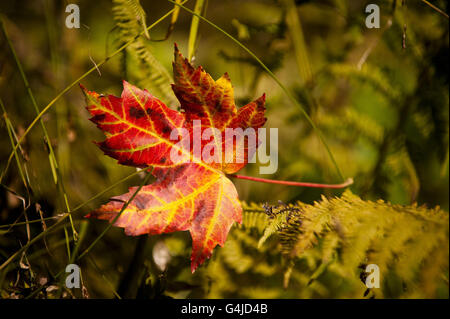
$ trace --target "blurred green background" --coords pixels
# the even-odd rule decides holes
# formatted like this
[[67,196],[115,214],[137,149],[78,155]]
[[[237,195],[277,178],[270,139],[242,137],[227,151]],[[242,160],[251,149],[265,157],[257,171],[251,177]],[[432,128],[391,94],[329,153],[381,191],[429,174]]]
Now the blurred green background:
[[[365,199],[383,199],[400,204],[420,203],[432,207],[438,205],[448,212],[449,198],[449,109],[448,74],[449,20],[422,1],[371,1],[380,5],[381,29],[368,29],[365,25],[367,1],[320,0],[316,1],[234,0],[208,0],[203,15],[238,39],[261,59],[291,92],[321,130],[344,176],[354,178],[353,192]],[[102,141],[103,135],[90,121],[81,90],[75,85],[55,103],[42,118],[51,141],[46,141],[38,123],[24,139],[22,153],[29,180],[28,191],[24,186],[14,159],[3,178],[0,193],[0,224],[5,225],[24,220],[22,197],[32,201],[25,216],[31,220],[40,219],[38,204],[43,217],[52,217],[67,211],[60,188],[56,187],[48,157],[48,142],[53,146],[70,207],[75,207],[135,171],[104,155],[91,141]],[[37,103],[41,110],[60,92],[82,74],[116,50],[124,42],[114,20],[113,3],[109,1],[30,1],[0,2],[0,12]],[[200,20],[194,64],[200,65],[216,79],[227,71],[235,88],[236,105],[242,106],[266,92],[267,98],[267,128],[279,128],[279,169],[274,175],[262,177],[284,180],[336,183],[342,182],[317,134],[306,121],[299,107],[293,104],[277,84],[252,57],[218,30]],[[83,261],[89,295],[95,297],[114,297],[112,286],[124,294],[131,288],[123,287],[131,275],[129,268],[137,244],[145,245],[148,254],[142,257],[150,270],[151,296],[160,296],[166,289],[176,291],[173,296],[218,297],[229,296],[224,293],[210,294],[206,278],[211,275],[201,268],[193,277],[188,271],[190,242],[188,234],[177,234],[152,237],[149,242],[125,236],[121,229],[111,229],[93,249],[92,258]],[[54,275],[67,264],[64,232],[62,228],[31,247],[22,265],[17,262],[0,276],[4,294],[26,295],[35,291],[41,278],[46,278],[48,287]],[[0,36],[0,97],[16,133],[19,137],[37,116],[3,32]],[[81,81],[84,86],[99,93],[120,95],[122,79],[153,92],[147,76],[128,48],[125,54],[119,53]],[[165,39],[170,23],[170,17],[150,30],[150,40],[141,36],[141,42],[171,75],[174,41],[187,56],[192,15],[181,10],[171,34]],[[235,180],[240,199],[248,202],[265,203],[300,201],[310,203],[320,199],[321,193],[328,196],[339,195],[341,191],[289,187]],[[82,216],[106,201],[110,196],[120,194],[142,181],[138,174],[93,201],[73,215],[76,229],[86,229],[85,242],[91,243],[107,225],[103,222],[82,221]],[[31,224],[28,235],[26,226],[0,229],[0,261],[4,261],[45,227],[40,223]],[[301,297],[300,291],[259,287],[254,288],[229,294],[238,297]],[[141,1],[148,26],[173,8],[173,4],[163,0]],[[0,126],[0,167],[3,172],[12,149],[6,125],[3,120]],[[80,6],[81,27],[76,29],[65,28],[66,5],[73,2]],[[158,266],[151,254],[159,251],[163,255],[167,249],[173,253],[167,272],[158,277]],[[240,174],[258,177],[258,164],[249,164]],[[432,1],[434,5],[448,13],[448,1]],[[272,277],[267,284],[281,285],[282,275]],[[158,96],[176,109],[173,97]],[[20,277],[17,292],[9,283]],[[196,1],[188,0],[185,5],[193,10]],[[155,250],[156,245],[164,245],[165,249]],[[30,262],[33,273],[26,268]],[[72,228],[66,225],[69,236]],[[325,293],[312,296],[330,296]]]

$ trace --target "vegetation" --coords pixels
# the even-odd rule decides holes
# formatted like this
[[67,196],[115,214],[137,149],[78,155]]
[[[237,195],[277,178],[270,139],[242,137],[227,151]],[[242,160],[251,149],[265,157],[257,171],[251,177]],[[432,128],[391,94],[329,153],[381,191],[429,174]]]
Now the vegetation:
[[[335,0],[167,1],[117,0],[79,3],[81,28],[70,29],[65,26],[65,2],[44,0],[40,1],[4,2],[0,3],[0,103],[2,110],[0,157],[0,298],[237,298],[449,298],[448,276],[449,240],[449,158],[448,1],[378,1],[381,14],[381,29],[366,28],[365,2]],[[149,175],[108,158],[91,141],[105,138],[90,121],[80,83],[98,92],[120,96],[123,80],[146,89],[174,110],[179,107],[170,85],[174,82],[171,72],[174,41],[195,66],[201,65],[216,79],[227,71],[232,81],[238,107],[247,104],[266,92],[266,128],[278,128],[278,170],[269,179],[338,184],[351,176],[355,181],[347,190],[295,187],[233,179],[243,208],[243,224],[234,224],[223,247],[216,247],[213,255],[192,274],[189,265],[191,238],[187,232],[133,237],[102,221],[88,220],[82,217],[108,201],[110,197],[125,193],[130,186],[152,183]],[[81,266],[81,289],[69,289],[64,285],[66,265],[73,263]],[[376,264],[380,270],[381,288],[368,288],[365,284],[368,264]],[[257,177],[259,163],[246,165],[238,174]]]

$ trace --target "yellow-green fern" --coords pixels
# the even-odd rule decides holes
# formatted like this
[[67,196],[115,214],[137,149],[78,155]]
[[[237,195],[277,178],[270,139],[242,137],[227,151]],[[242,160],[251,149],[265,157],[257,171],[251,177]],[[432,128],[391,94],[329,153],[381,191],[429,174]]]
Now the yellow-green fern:
[[[325,199],[313,205],[306,205],[302,203],[270,207],[269,215],[275,213],[283,218],[275,218],[265,229],[278,229],[274,234],[279,237],[280,250],[290,265],[288,272],[295,270],[295,264],[310,258],[316,259],[320,265],[310,279],[314,280],[328,269],[356,285],[365,265],[375,264],[380,268],[381,289],[372,288],[373,295],[394,297],[407,296],[438,297],[438,290],[446,286],[448,295],[448,261],[448,241],[449,223],[448,214],[438,208],[429,209],[415,205],[409,206],[392,205],[383,201],[365,201],[350,192],[345,192],[341,198]],[[395,280],[397,288],[390,287]],[[424,285],[435,289],[423,289]],[[433,267],[426,267],[427,263],[431,263]],[[429,259],[435,257],[433,263]],[[366,288],[361,283],[360,288]],[[392,296],[392,289],[396,290]],[[287,210],[291,215],[286,215]]]

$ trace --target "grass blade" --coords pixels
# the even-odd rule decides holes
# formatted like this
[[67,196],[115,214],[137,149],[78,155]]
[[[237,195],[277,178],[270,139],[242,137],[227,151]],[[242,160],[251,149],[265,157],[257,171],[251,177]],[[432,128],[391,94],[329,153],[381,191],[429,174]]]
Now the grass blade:
[[[197,45],[197,38],[199,23],[199,19],[195,14],[192,18],[192,19],[189,36],[188,45],[188,60],[191,61],[194,56],[196,49]],[[205,0],[197,0],[194,8],[194,12],[199,15],[204,11]]]
[[[62,193],[63,200],[67,211],[70,212],[70,207],[67,195],[54,151],[47,129],[41,118],[39,121],[48,147],[49,153],[49,160],[55,184],[57,185],[58,191]],[[27,91],[29,97],[37,115],[39,115],[40,111],[33,93],[21,63],[17,55],[13,45],[9,37],[6,27],[2,18],[0,16],[0,23],[7,42],[17,66],[18,69]],[[71,216],[69,215],[70,220],[72,229],[72,234],[75,241],[77,237],[77,233],[74,226],[73,221]],[[16,152],[16,146],[14,146],[14,152]]]
[[293,43],[296,61],[298,66],[299,72],[304,84],[309,83],[312,79],[312,73],[311,66],[309,60],[305,42],[304,35],[300,20],[298,13],[297,8],[293,0],[284,0],[287,12],[286,20]]

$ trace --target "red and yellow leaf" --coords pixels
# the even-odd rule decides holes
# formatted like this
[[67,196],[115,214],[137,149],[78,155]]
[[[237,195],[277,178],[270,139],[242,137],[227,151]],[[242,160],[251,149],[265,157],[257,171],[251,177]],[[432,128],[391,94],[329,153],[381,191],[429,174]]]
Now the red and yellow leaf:
[[[175,47],[174,76],[175,82],[173,90],[180,102],[182,112],[174,111],[166,106],[146,90],[141,90],[124,81],[124,88],[121,97],[99,95],[82,87],[87,99],[87,108],[93,117],[90,119],[106,134],[106,139],[98,144],[105,154],[117,159],[120,164],[138,167],[154,166],[153,175],[157,178],[153,184],[144,186],[117,219],[114,226],[123,227],[127,235],[158,234],[179,231],[189,231],[192,238],[191,268],[193,272],[205,259],[210,257],[215,246],[224,244],[228,233],[234,221],[241,222],[241,208],[235,187],[225,174],[235,172],[244,167],[256,149],[257,145],[248,145],[245,135],[233,136],[231,151],[227,149],[224,131],[228,128],[252,129],[256,130],[265,124],[264,111],[265,95],[238,110],[234,103],[233,88],[227,73],[215,82],[201,67],[194,69]],[[215,128],[221,133],[221,137],[212,136],[213,141],[222,151],[222,160],[217,163],[204,162],[193,150],[192,146],[188,149],[178,146],[177,141],[170,138],[172,131],[184,129],[192,133],[195,119],[201,123],[201,132],[209,128]],[[113,198],[109,202],[86,216],[112,221],[137,189],[132,187],[128,193]],[[190,159],[189,163],[180,163],[172,161],[170,154],[173,149],[182,153]],[[235,151],[243,144],[244,154]],[[227,155],[234,160],[230,163],[224,161]],[[201,141],[201,149],[210,141]]]
[[[175,169],[155,169],[154,174],[158,179],[151,185],[144,186],[117,220],[115,226],[123,227],[127,235],[157,234],[189,230],[192,238],[193,251],[191,257],[191,266],[192,272],[207,258],[211,255],[213,248],[218,244],[223,246],[230,228],[234,222],[241,222],[241,208],[236,190],[233,184],[224,174],[207,169],[194,163],[177,166]],[[111,202],[92,212],[88,216],[112,221],[120,211],[123,204],[136,192],[136,187],[132,187],[126,194],[112,198]]]

